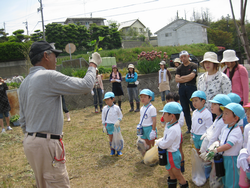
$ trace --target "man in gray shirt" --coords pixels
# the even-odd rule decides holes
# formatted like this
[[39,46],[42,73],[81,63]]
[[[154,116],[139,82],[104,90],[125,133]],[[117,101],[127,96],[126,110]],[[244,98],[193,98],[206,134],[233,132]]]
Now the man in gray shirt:
[[94,53],[90,62],[88,70],[84,78],[80,78],[70,77],[55,71],[56,67],[56,58],[61,52],[60,50],[56,50],[48,43],[44,41],[39,41],[32,44],[29,54],[30,59],[33,66],[30,70],[30,72],[21,85],[19,89],[20,119],[21,128],[25,134],[25,137],[23,143],[25,154],[35,174],[37,186],[42,188],[49,187],[70,187],[68,175],[65,163],[65,153],[62,140],[63,120],[63,113],[62,108],[61,95],[72,95],[88,93],[93,88],[96,75],[96,68],[101,62],[101,58],[98,53]]

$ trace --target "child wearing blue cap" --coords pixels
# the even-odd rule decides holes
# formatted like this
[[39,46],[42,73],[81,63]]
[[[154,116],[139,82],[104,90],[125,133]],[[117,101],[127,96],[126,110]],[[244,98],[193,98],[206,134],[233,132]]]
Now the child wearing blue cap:
[[[171,93],[171,92],[166,95],[166,101],[167,103],[172,102],[174,101],[179,103],[180,97],[178,93]],[[181,140],[179,150],[181,154],[182,159],[181,162],[181,172],[185,172],[185,166],[184,153],[182,149],[183,139],[182,133],[181,135]],[[178,122],[181,128],[184,124],[184,115],[183,110],[180,114],[180,116],[178,120]],[[165,125],[166,122],[164,122],[164,119],[162,115],[161,122]]]
[[154,142],[157,137],[156,120],[157,113],[156,108],[152,105],[151,101],[155,100],[154,99],[154,94],[151,90],[147,89],[143,89],[140,93],[140,100],[143,105],[140,110],[140,121],[138,125],[137,124],[137,128],[140,127],[142,128],[142,133],[141,138],[144,139],[149,148],[146,149],[149,149],[154,146]]
[[179,150],[180,143],[181,139],[181,129],[179,125],[178,120],[182,111],[182,108],[180,104],[176,102],[169,102],[164,106],[163,110],[160,111],[164,113],[163,114],[164,122],[168,122],[165,127],[164,134],[163,138],[156,142],[156,146],[157,144],[160,149],[162,149],[166,150],[167,158],[167,165],[165,166],[168,171],[170,176],[168,178],[168,187],[176,187],[177,183],[177,179],[178,180],[181,188],[186,188],[188,187],[188,183],[183,176],[180,170],[181,164],[181,154]]
[[[234,93],[230,93],[226,95],[232,100],[230,101],[236,103],[240,104],[241,100],[241,98],[238,94]],[[243,119],[242,119],[238,122],[238,126],[239,126],[243,134],[244,129],[243,122],[244,117]]]
[[208,141],[208,143],[205,149],[205,151],[200,151],[201,153],[206,154],[206,149],[207,149],[216,141],[217,141],[221,132],[222,128],[226,126],[222,118],[222,112],[223,112],[220,107],[221,106],[225,106],[230,103],[231,103],[231,100],[227,95],[223,94],[217,94],[213,99],[208,101],[211,103],[211,112],[216,115],[216,117],[212,125],[207,129],[206,133],[203,134],[201,138],[201,140],[207,139]]
[[225,171],[225,176],[221,178],[223,181],[224,187],[231,188],[239,187],[238,182],[239,184],[239,175],[237,169],[237,158],[239,154],[239,152],[242,147],[243,138],[242,135],[240,128],[238,125],[239,120],[243,118],[245,114],[245,112],[243,108],[240,104],[234,103],[229,103],[224,107],[220,107],[223,111],[223,116],[222,116],[224,123],[228,125],[223,128],[219,137],[219,143],[220,141],[219,147],[215,148],[210,151],[209,152],[213,154],[214,153],[222,152]]
[[[108,104],[103,108],[102,112],[102,116],[103,132],[108,134],[110,143],[109,141],[111,151],[110,156],[114,156],[115,155],[115,151],[111,146],[112,141],[113,137],[114,127],[117,127],[117,129],[120,125],[120,121],[121,121],[123,116],[119,106],[115,105],[114,104],[115,96],[113,92],[106,92],[104,96],[105,103]],[[121,151],[117,151],[117,155],[120,156],[122,156],[122,152]]]
[[201,91],[202,90],[198,90],[194,92],[193,93],[190,100],[196,109],[193,113],[192,117],[191,138],[191,142],[193,141],[195,147],[197,151],[197,153],[201,153],[199,152],[202,142],[201,137],[212,124],[213,124],[212,119],[212,115],[210,111],[205,107],[206,100],[206,96],[205,92]]

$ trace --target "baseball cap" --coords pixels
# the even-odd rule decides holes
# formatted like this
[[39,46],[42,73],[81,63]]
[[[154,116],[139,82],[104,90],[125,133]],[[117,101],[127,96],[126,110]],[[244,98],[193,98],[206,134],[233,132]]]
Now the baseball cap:
[[56,57],[62,52],[61,50],[57,50],[52,47],[53,46],[48,43],[49,42],[43,41],[36,41],[38,42],[34,42],[31,47],[29,54],[30,59],[34,58],[36,55],[47,50],[51,50],[54,54],[55,52]]
[[180,114],[182,111],[182,107],[179,103],[175,102],[169,102],[164,106],[163,110],[160,110],[160,112],[165,112],[173,114]]
[[240,103],[241,102],[241,98],[238,94],[234,93],[230,93],[226,95],[231,99],[232,102],[236,103]]
[[147,89],[143,89],[140,93],[139,95],[143,95],[141,94],[147,95],[151,97],[152,97],[151,101],[154,101],[154,92],[150,91],[152,90]]
[[106,94],[105,92],[104,99],[103,100],[107,99],[113,97],[111,98],[115,98],[115,96],[113,92],[107,92]]
[[225,107],[222,106],[219,107],[223,110],[225,109],[223,108],[226,108],[230,110],[237,116],[241,119],[243,119],[245,116],[245,111],[244,109],[240,104],[232,102],[232,103],[227,104]]
[[214,100],[210,100],[208,101],[212,103],[221,104],[223,106],[225,106],[233,101],[231,101],[231,100],[227,95],[223,94],[218,94],[212,99]]
[[179,57],[181,57],[183,55],[188,55],[190,54],[186,51],[184,50],[179,53]]
[[202,90],[198,90],[194,92],[193,91],[192,97],[191,95],[190,101],[192,101],[192,98],[196,97],[201,98],[205,100],[206,100],[206,96],[205,92],[201,91]]

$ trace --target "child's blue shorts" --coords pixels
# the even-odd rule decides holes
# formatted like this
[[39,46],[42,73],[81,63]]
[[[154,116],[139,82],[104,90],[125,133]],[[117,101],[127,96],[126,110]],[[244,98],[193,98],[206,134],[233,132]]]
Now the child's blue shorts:
[[171,170],[173,168],[180,169],[181,161],[181,154],[179,150],[179,149],[175,152],[167,152],[167,160],[168,164],[164,167],[168,170]]
[[[108,124],[108,123],[104,126],[106,126],[107,132],[109,135],[113,135],[114,129],[114,124]],[[120,132],[120,127],[118,128],[119,130]]]
[[[143,136],[140,138],[145,139],[151,140],[150,139],[150,135],[149,137],[151,130],[152,132],[152,126],[146,126],[148,127],[143,127]],[[157,127],[156,129],[156,139],[157,137]]]
[[200,149],[202,144],[202,141],[204,140],[200,140],[200,139],[202,135],[191,134],[193,135],[192,136],[194,143],[196,149]]

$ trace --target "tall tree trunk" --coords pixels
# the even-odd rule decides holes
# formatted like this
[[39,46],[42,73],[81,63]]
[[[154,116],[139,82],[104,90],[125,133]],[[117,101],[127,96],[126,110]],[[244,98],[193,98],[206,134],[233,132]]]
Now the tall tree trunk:
[[245,0],[245,3],[244,0],[241,0],[241,13],[240,26],[240,30],[239,27],[236,22],[233,9],[232,1],[230,0],[229,0],[231,8],[233,18],[236,29],[239,37],[241,41],[243,47],[246,54],[248,64],[250,64],[250,50],[247,36],[245,26],[245,17],[247,2],[247,0]]

